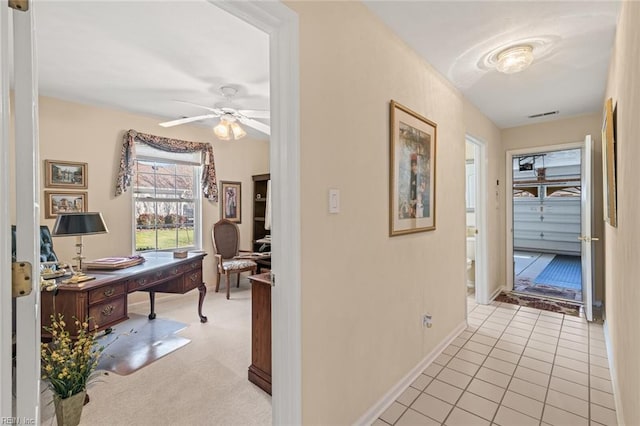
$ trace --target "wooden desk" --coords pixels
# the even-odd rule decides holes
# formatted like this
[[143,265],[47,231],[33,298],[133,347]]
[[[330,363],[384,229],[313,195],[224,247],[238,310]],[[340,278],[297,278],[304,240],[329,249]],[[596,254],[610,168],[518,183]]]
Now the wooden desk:
[[[155,293],[174,293],[183,294],[196,288],[199,290],[198,313],[201,322],[207,322],[207,317],[202,314],[202,306],[206,293],[206,287],[202,279],[202,260],[207,253],[189,253],[187,258],[175,259],[170,252],[159,252],[145,255],[145,263],[132,267],[113,271],[95,270],[87,270],[87,275],[94,276],[96,279],[79,284],[60,284],[56,293],[43,291],[41,295],[41,305],[42,323],[48,325],[55,306],[55,312],[63,314],[70,333],[75,334],[73,317],[83,320],[90,317],[90,330],[97,324],[99,331],[105,330],[127,319],[127,295],[135,291],[147,291],[150,297],[150,310],[149,319],[155,319]],[[48,337],[43,330],[43,337]]]
[[252,285],[252,363],[248,370],[248,379],[266,392],[271,395],[272,391],[271,376],[272,371],[271,366],[271,280],[270,273],[263,273],[248,277]]

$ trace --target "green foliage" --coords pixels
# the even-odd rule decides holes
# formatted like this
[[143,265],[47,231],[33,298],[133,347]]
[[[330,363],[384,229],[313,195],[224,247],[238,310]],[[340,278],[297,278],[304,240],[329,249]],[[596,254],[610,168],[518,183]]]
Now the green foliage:
[[74,321],[77,329],[77,335],[76,339],[71,338],[62,315],[58,314],[57,318],[51,314],[51,327],[42,327],[52,335],[51,343],[41,343],[41,365],[42,379],[46,381],[53,392],[61,398],[65,399],[86,389],[88,383],[92,378],[100,357],[105,347],[95,345],[97,328],[90,332],[88,319],[82,323],[74,317]]
[[153,213],[142,213],[137,217],[136,222],[137,220],[137,225],[146,226],[153,225],[156,223],[157,219],[155,214]]

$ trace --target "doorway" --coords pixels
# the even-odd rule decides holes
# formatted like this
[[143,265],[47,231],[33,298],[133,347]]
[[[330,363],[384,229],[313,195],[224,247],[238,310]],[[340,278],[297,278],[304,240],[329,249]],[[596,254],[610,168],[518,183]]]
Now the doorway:
[[465,146],[465,168],[466,228],[465,232],[466,238],[466,285],[468,297],[480,304],[488,304],[490,300],[487,287],[486,231],[487,227],[486,220],[486,150],[484,142],[467,134]]
[[[276,142],[270,148],[271,170],[274,181],[273,207],[286,204],[288,209],[279,209],[273,220],[274,235],[272,251],[276,254],[287,248],[287,256],[273,256],[274,270],[278,270],[278,281],[287,285],[274,287],[272,301],[274,309],[273,320],[273,376],[275,381],[273,404],[273,424],[301,424],[301,387],[300,244],[299,225],[300,221],[299,176],[299,103],[298,30],[297,15],[280,2],[257,4],[227,2],[221,7],[268,33],[270,38],[272,137]],[[9,315],[10,288],[5,286],[2,292],[2,326],[0,345],[3,354],[0,372],[2,379],[2,396],[0,406],[4,418],[18,417],[40,423],[39,388],[39,368],[40,322],[37,296],[39,292],[34,290],[30,298],[24,297],[18,305],[18,358],[22,361],[16,368],[18,386],[15,410],[11,406],[11,356],[5,356],[11,348]],[[16,115],[33,118],[24,125],[16,125],[16,138],[25,141],[16,157],[24,163],[34,163],[36,168],[22,168],[16,180],[23,183],[24,191],[17,191],[22,197],[16,205],[26,207],[19,216],[18,229],[26,230],[18,237],[35,245],[37,240],[32,234],[38,229],[39,215],[39,193],[37,157],[38,150],[36,133],[37,127],[37,80],[31,75],[33,58],[25,61],[16,61],[24,66],[16,75],[23,76],[23,91],[15,90]],[[3,123],[8,121],[8,68],[6,58],[9,49],[2,48],[2,106]],[[31,11],[14,20],[14,26],[33,36]],[[0,10],[0,29],[6,41],[8,14],[6,3]],[[8,235],[9,213],[6,208],[0,215],[3,237]],[[8,133],[5,128],[0,138],[1,149],[5,154],[10,150]],[[38,259],[38,247],[28,247],[29,257],[20,255],[19,259]],[[5,178],[5,184],[0,191],[4,205],[11,205]],[[3,271],[9,271],[8,262],[9,256],[3,256]],[[21,51],[30,56],[31,49],[13,49]]]
[[582,225],[581,204],[583,187],[582,178],[582,148],[519,153],[513,156],[511,161],[512,193],[511,197],[513,232],[513,291],[519,293],[582,303],[582,263],[580,238]]

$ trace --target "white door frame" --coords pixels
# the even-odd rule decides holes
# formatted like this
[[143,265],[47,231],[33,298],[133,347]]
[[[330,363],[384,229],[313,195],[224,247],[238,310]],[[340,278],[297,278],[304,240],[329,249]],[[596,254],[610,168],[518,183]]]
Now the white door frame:
[[300,206],[299,133],[299,68],[298,15],[281,2],[232,2],[209,0],[226,11],[269,34],[270,38],[270,100],[271,106],[270,168],[272,184],[273,223],[272,228],[272,266],[277,278],[272,289],[272,419],[274,425],[302,424],[302,361],[301,338]]
[[8,43],[9,35],[9,29],[8,25],[10,12],[8,7],[8,3],[3,1],[0,5],[0,151],[0,202],[0,282],[4,283],[0,287],[0,418],[12,418],[12,318],[11,287],[5,283],[10,282],[11,276],[10,270],[11,264],[11,238],[9,204],[10,200],[9,177],[9,154],[10,150],[9,135],[9,47]]
[[487,242],[487,169],[486,146],[485,142],[471,135],[467,134],[466,141],[474,145],[475,179],[476,195],[475,199],[476,239],[475,282],[475,294],[476,302],[480,304],[489,304],[491,301],[488,289]]
[[581,192],[581,255],[582,291],[583,311],[588,321],[593,321],[593,249],[592,245],[593,195],[593,145],[591,135],[587,135],[584,142],[584,146],[581,153],[581,181],[583,186]]
[[[2,238],[1,263],[3,288],[1,304],[3,326],[0,344],[2,350],[1,366],[2,384],[2,418],[40,424],[39,400],[40,396],[40,296],[39,269],[40,181],[39,166],[37,69],[33,12],[34,4],[30,2],[28,11],[7,10],[7,2],[2,2],[1,8],[2,70],[2,138],[1,145],[3,161],[2,184],[0,191],[0,228],[0,234]],[[16,256],[18,260],[32,263],[31,293],[16,299],[16,354],[15,377],[12,372],[12,336],[11,325],[12,300],[10,294],[10,222],[11,214],[9,206],[16,212]],[[6,126],[10,123],[8,101],[9,95],[8,84],[9,62],[13,62],[15,111],[13,116],[15,131],[15,157],[9,157],[11,143]],[[10,20],[13,24],[13,61],[9,60],[6,41],[9,37],[8,26]],[[13,163],[15,172],[15,204],[10,193],[8,170]],[[13,380],[16,385],[16,408],[13,412],[11,388]],[[4,322],[8,314],[9,320]]]
[[506,211],[506,285],[507,292],[513,290],[514,281],[513,246],[513,170],[513,157],[525,154],[532,154],[553,151],[557,151],[573,149],[580,149],[584,148],[584,141],[553,145],[549,145],[512,150],[506,151],[506,183],[505,187]]

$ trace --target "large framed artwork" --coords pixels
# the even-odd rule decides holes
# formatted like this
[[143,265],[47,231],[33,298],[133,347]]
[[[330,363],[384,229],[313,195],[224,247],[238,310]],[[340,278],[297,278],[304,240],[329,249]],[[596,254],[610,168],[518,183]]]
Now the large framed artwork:
[[605,102],[603,115],[602,138],[603,179],[604,194],[603,206],[604,216],[604,220],[612,226],[617,227],[616,163],[615,118],[612,98],[608,98]]
[[392,100],[390,104],[390,208],[389,235],[393,236],[434,230],[436,229],[435,182],[437,125],[433,122],[408,108]]
[[88,189],[87,174],[87,163],[49,160],[45,160],[45,186],[53,188],[84,189]]
[[222,202],[221,203],[221,218],[237,223],[241,223],[241,182],[220,181],[221,189],[220,194]]
[[69,213],[88,212],[88,195],[86,191],[70,192],[45,191],[45,218],[49,219],[54,218],[60,213]]

